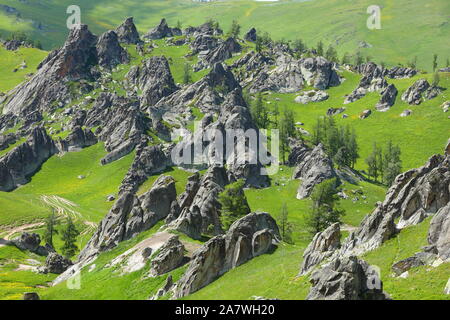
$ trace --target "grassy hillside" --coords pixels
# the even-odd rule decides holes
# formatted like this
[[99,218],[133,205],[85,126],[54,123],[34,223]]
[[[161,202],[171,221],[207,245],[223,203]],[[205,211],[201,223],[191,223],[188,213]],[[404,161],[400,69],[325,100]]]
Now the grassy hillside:
[[[25,80],[27,74],[35,72],[38,65],[47,55],[47,52],[33,48],[21,48],[16,51],[8,51],[0,44],[0,92],[5,92],[12,89],[21,82]],[[20,67],[24,61],[28,68],[20,69]],[[18,70],[14,72],[15,69],[19,69]]]
[[[444,65],[448,52],[450,28],[448,17],[450,2],[443,0],[416,1],[406,0],[381,0],[376,3],[382,8],[382,30],[370,30],[365,26],[368,17],[367,8],[375,3],[369,0],[352,1],[342,0],[283,0],[276,2],[261,2],[245,0],[230,0],[201,3],[188,0],[156,0],[94,1],[82,0],[77,2],[82,11],[82,22],[87,24],[97,33],[114,28],[127,16],[134,16],[140,31],[145,32],[165,16],[172,25],[180,21],[184,26],[197,25],[209,18],[217,19],[226,31],[234,19],[238,19],[244,32],[253,26],[261,30],[269,32],[274,38],[290,40],[302,37],[311,47],[321,39],[327,44],[334,44],[342,55],[346,51],[351,53],[357,52],[360,40],[370,44],[371,48],[361,49],[364,55],[369,55],[379,62],[383,61],[394,64],[407,62],[417,56],[420,68],[431,70],[432,54],[437,53],[440,57],[440,65]],[[60,45],[64,40],[67,33],[66,22],[67,17],[66,8],[73,3],[68,0],[55,1],[45,0],[37,2],[20,2],[13,0],[0,0],[0,3],[17,8],[21,13],[23,19],[41,22],[44,26],[43,30],[32,29],[29,22],[18,22],[10,17],[14,24],[0,23],[0,32],[7,33],[16,28],[23,29],[37,39],[41,40],[47,48]]]

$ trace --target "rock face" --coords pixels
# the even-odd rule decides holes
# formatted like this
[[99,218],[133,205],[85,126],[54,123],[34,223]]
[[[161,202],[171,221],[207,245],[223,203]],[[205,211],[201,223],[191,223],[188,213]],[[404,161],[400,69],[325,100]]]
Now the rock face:
[[69,259],[67,259],[60,255],[54,252],[51,252],[47,257],[44,270],[44,273],[62,274],[65,271],[73,264]]
[[165,19],[162,19],[159,24],[159,25],[149,31],[143,38],[153,40],[180,35],[182,34],[180,29],[174,28],[170,28],[167,23]]
[[[202,233],[212,231],[207,229],[213,227],[213,231],[216,235],[222,233],[222,229],[220,221],[220,205],[218,198],[219,193],[223,191],[225,186],[229,183],[228,177],[225,169],[221,166],[213,166],[208,169],[207,173],[203,176],[199,182],[194,181],[186,186],[186,190],[181,196],[179,204],[181,213],[177,219],[168,226],[195,239],[200,239]],[[193,179],[198,179],[194,177]]]
[[149,272],[150,276],[156,276],[164,274],[171,271],[175,269],[181,265],[183,261],[185,248],[183,244],[179,240],[178,236],[174,235],[159,249],[159,253],[152,259],[151,264],[151,268]]
[[307,104],[311,102],[318,102],[323,101],[328,99],[329,95],[324,91],[319,90],[319,91],[314,90],[312,91],[307,91],[296,97],[295,100],[296,103]]
[[95,145],[98,141],[95,135],[91,130],[87,129],[83,129],[78,125],[64,140],[60,140],[58,148],[61,151],[66,152],[77,151],[83,148]]
[[373,269],[364,261],[352,256],[352,257],[336,259],[319,270],[313,273],[311,277],[312,288],[306,300],[385,300],[390,299],[388,295],[383,292],[382,283],[377,272]]
[[392,270],[395,274],[395,275],[399,276],[406,272],[412,268],[413,268],[430,264],[436,259],[436,255],[432,253],[430,253],[420,252],[411,257],[408,258],[397,262],[393,264],[392,269]]
[[145,141],[136,147],[136,156],[121,185],[120,189],[120,193],[130,192],[132,193],[136,192],[141,184],[145,182],[147,178],[155,174],[163,172],[171,163],[170,159],[163,150],[161,146],[147,146]]
[[308,247],[303,254],[303,258],[304,258],[299,275],[303,275],[311,271],[313,268],[332,256],[335,252],[340,246],[340,241],[341,235],[339,223],[335,223],[328,228],[322,232],[316,234],[311,242]]
[[436,89],[430,86],[430,85],[426,79],[421,79],[417,81],[403,93],[401,99],[411,105],[419,105],[422,101],[426,99],[430,99],[434,98],[437,94],[436,93]]
[[446,260],[450,259],[450,201],[448,204],[440,209],[433,218],[431,222],[430,228],[428,234],[428,240],[429,244],[433,246],[437,252],[439,258],[445,261]]
[[251,42],[256,42],[257,38],[257,32],[255,28],[251,28],[246,34],[245,33],[244,40]]
[[199,57],[199,62],[194,68],[195,72],[206,68],[211,67],[218,63],[221,63],[227,59],[232,58],[233,54],[241,51],[241,46],[234,38],[230,37],[219,45],[214,49],[210,51],[203,56],[201,54]]
[[23,300],[33,301],[34,300],[40,300],[40,298],[38,294],[39,293],[32,292],[28,292],[23,294]]
[[44,162],[58,151],[53,140],[47,134],[44,128],[38,127],[32,131],[26,142],[15,148],[0,159],[0,191],[12,191],[20,185],[26,184],[30,179],[30,178],[40,167]]
[[378,111],[385,111],[389,110],[389,108],[395,104],[396,96],[397,98],[398,91],[394,85],[392,84],[391,84],[385,88],[381,93],[381,98],[380,100],[375,107]]
[[120,46],[119,41],[118,35],[113,31],[108,31],[100,36],[96,45],[98,58],[98,64],[103,67],[109,69],[113,68],[119,64],[128,63],[129,59],[128,53]]
[[308,58],[300,60],[300,65],[302,74],[308,85],[310,85],[319,90],[324,90],[330,87],[336,86],[341,83],[340,79],[337,73],[334,68],[334,64],[321,57],[317,57],[315,58]]
[[167,59],[163,56],[155,56],[145,60],[141,66],[132,67],[126,77],[128,81],[142,91],[141,104],[144,108],[147,106],[151,106],[157,103],[162,98],[170,95],[178,89],[174,82]]
[[[436,214],[435,218],[438,223],[432,225],[429,237],[430,243],[435,244],[444,225],[443,221],[439,221],[445,214],[450,197],[450,157],[448,153],[444,155],[433,155],[423,167],[408,171],[398,176],[389,190],[383,203],[379,203],[374,211],[365,217],[359,228],[348,237],[342,244],[342,253],[346,255],[353,254],[359,255],[376,248],[399,232],[399,229],[422,222],[428,216],[440,212],[441,214]],[[394,223],[398,218],[398,224]]]
[[84,125],[89,128],[100,127],[96,133],[99,139],[105,142],[105,149],[109,152],[101,161],[103,165],[107,164],[120,158],[131,152],[141,141],[144,134],[150,127],[150,121],[140,109],[139,105],[136,101],[110,93],[103,93],[103,91],[95,101],[92,108],[87,113]]
[[265,253],[271,249],[274,241],[279,241],[279,231],[275,221],[268,213],[252,213],[237,221],[231,226],[229,231],[224,235],[218,236],[210,240],[194,253],[188,269],[181,279],[178,281],[174,290],[174,298],[180,298],[190,294],[202,288],[216,279],[228,271],[246,262],[254,257]]
[[[384,78],[385,73],[385,69],[380,66],[378,66],[374,63],[370,62],[369,63],[361,65],[357,67],[357,72],[361,73],[363,76],[357,88],[350,94],[345,98],[344,104],[351,103],[360,99],[365,96],[368,92],[372,92],[376,91],[379,92],[383,92],[388,85],[387,81]],[[394,91],[389,91],[390,94]],[[388,99],[388,96],[384,97]]]
[[69,94],[69,90],[65,83],[67,81],[76,81],[82,79],[92,79],[91,69],[98,61],[96,47],[97,37],[92,34],[88,29],[86,25],[80,25],[80,27],[71,29],[68,37],[63,47],[50,53],[48,57],[41,63],[37,72],[31,79],[15,88],[11,93],[11,97],[4,106],[3,113],[12,113],[18,115],[27,114],[36,110],[46,110],[53,101],[64,101]]
[[115,31],[118,37],[119,42],[126,44],[136,44],[141,43],[140,37],[133,20],[133,17],[128,17]]
[[292,152],[296,154],[295,164],[297,165],[294,171],[293,179],[301,179],[302,181],[298,189],[297,194],[297,199],[304,199],[310,196],[315,186],[328,179],[330,179],[336,176],[332,162],[323,149],[323,146],[320,144],[312,150],[304,146],[299,146]]
[[0,137],[0,150],[3,150],[8,148],[10,144],[11,145],[14,144],[17,140],[16,134],[10,133],[5,135],[1,134]]
[[101,222],[96,232],[79,255],[79,262],[87,261],[91,258],[99,253],[112,249],[120,242],[132,238],[138,234],[151,228],[159,221],[166,218],[170,211],[172,202],[176,200],[175,182],[173,178],[168,176],[160,176],[149,191],[138,198],[131,193],[125,192],[116,202],[111,210]]
[[15,245],[18,248],[22,250],[27,250],[42,256],[47,256],[51,250],[49,249],[51,248],[45,247],[40,245],[41,241],[40,236],[37,234],[33,233],[31,234],[26,232],[21,234],[18,238],[12,240],[11,243]]

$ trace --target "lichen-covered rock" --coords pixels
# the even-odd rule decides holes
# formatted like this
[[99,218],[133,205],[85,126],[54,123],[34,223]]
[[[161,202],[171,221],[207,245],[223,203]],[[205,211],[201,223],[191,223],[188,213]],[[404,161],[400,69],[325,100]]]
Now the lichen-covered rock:
[[75,151],[91,146],[97,143],[98,141],[95,135],[91,130],[87,129],[83,129],[78,125],[65,139],[57,141],[59,145],[58,147],[60,151],[68,152]]
[[157,26],[149,30],[149,32],[143,37],[146,39],[155,40],[164,38],[169,37],[180,35],[182,34],[181,30],[180,30],[176,28],[170,28],[167,23],[165,18],[164,20],[164,17]]
[[313,58],[308,58],[299,60],[301,72],[307,84],[312,86],[317,89],[324,90],[330,87],[337,86],[341,83],[340,77],[338,75],[335,69],[333,64],[322,57],[317,57]]
[[294,99],[296,103],[307,104],[311,102],[318,102],[326,100],[330,97],[329,96],[325,91],[318,90],[315,90],[311,91],[307,91],[303,92],[298,96]]

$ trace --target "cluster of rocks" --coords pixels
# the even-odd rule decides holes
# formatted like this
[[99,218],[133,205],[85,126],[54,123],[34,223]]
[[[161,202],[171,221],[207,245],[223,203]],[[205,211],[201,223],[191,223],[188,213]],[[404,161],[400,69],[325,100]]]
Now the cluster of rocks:
[[35,233],[24,232],[18,237],[12,240],[11,243],[21,250],[24,250],[32,252],[41,256],[47,256],[54,251],[49,245],[43,246],[41,244],[41,239],[39,235]]
[[270,251],[273,247],[280,239],[278,227],[274,219],[267,213],[251,213],[237,221],[230,228],[226,234],[217,236],[211,239],[195,252],[188,268],[181,279],[175,284],[172,290],[174,298],[180,298],[199,290],[213,281],[228,271],[246,262],[252,258]]
[[421,79],[417,81],[403,93],[401,99],[411,105],[418,105],[422,103],[425,99],[429,100],[434,98],[440,93],[440,89],[436,87],[430,85],[426,79]]
[[307,91],[303,92],[298,96],[294,99],[296,103],[307,104],[313,102],[318,102],[326,100],[330,97],[329,96],[325,91],[319,90],[310,90],[312,91]]

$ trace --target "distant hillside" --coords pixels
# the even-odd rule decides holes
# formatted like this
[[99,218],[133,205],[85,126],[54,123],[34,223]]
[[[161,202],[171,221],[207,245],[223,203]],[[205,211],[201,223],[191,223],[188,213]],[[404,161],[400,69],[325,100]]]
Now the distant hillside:
[[[217,19],[225,30],[229,27],[233,19],[237,19],[245,31],[253,26],[263,31],[268,31],[273,38],[291,40],[301,38],[310,46],[315,46],[319,40],[323,40],[326,45],[333,44],[341,56],[346,52],[353,54],[358,50],[378,62],[384,62],[389,65],[400,63],[405,64],[417,57],[418,67],[430,71],[433,53],[439,54],[439,66],[445,66],[450,42],[450,27],[449,22],[450,2],[446,0],[412,1],[408,0],[381,0],[376,3],[382,7],[382,30],[370,30],[365,26],[368,17],[367,8],[374,3],[368,0],[353,1],[341,0],[287,0],[272,2],[239,0],[204,2],[185,0],[108,0],[94,1],[82,0],[77,2],[82,11],[82,22],[88,24],[93,32],[100,33],[117,25],[127,16],[134,16],[140,33],[155,25],[164,15],[173,26],[179,20],[184,26],[197,25],[209,18]],[[66,8],[73,3],[68,0],[57,1],[43,0],[36,2],[22,2],[14,0],[0,0],[0,33],[7,34],[15,30],[21,30],[42,41],[46,49],[61,45],[67,34],[66,21],[67,17]]]

